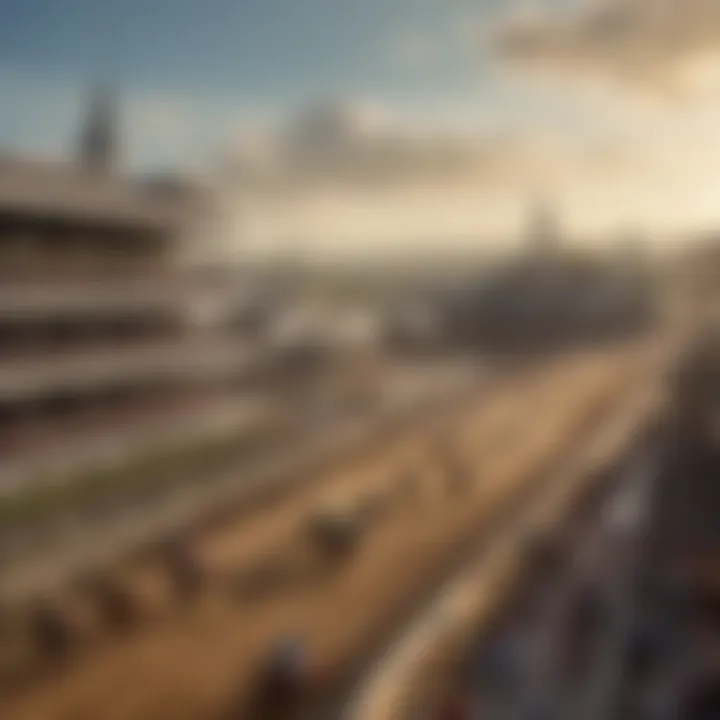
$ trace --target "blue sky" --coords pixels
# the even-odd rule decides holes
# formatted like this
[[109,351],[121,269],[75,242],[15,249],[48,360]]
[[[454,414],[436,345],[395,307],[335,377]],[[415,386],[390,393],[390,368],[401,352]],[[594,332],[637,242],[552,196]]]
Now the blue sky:
[[[170,139],[143,137],[142,121],[127,128],[134,161],[142,163],[181,161],[209,151],[241,118],[259,113],[282,114],[316,98],[364,96],[386,102],[400,112],[456,116],[495,111],[504,92],[486,76],[481,52],[469,52],[456,41],[462,30],[494,15],[503,4],[500,0],[3,0],[0,28],[0,94],[3,110],[0,120],[0,146],[24,149],[57,150],[75,124],[84,89],[95,80],[111,80],[124,92],[130,122],[143,111],[143,103],[164,101],[188,114],[187,123],[194,126],[193,136],[173,145]],[[432,62],[402,62],[398,51],[410,43],[431,47]]]
[[33,66],[42,72],[54,67],[78,74],[104,73],[138,86],[225,93],[235,90],[256,93],[291,93],[298,88],[341,90],[348,83],[384,84],[388,77],[384,57],[389,46],[409,30],[436,35],[452,24],[502,5],[499,0],[293,0],[123,0],[59,0],[4,0],[0,44],[3,59]]
[[[133,168],[214,167],[247,122],[285,121],[317,100],[371,100],[403,121],[515,132],[468,139],[486,150],[465,209],[453,211],[453,217],[514,219],[532,187],[548,188],[566,199],[578,227],[595,228],[636,223],[659,226],[720,222],[716,193],[720,148],[720,8],[717,0],[688,0],[694,12],[671,0],[508,0],[0,0],[0,150],[66,154],[77,135],[86,94],[96,80],[116,85],[122,99],[124,158]],[[491,27],[506,38],[519,28],[521,53],[501,58],[485,36]],[[527,4],[550,8],[550,13],[512,15]],[[438,201],[437,227],[447,228],[446,200]],[[523,58],[522,37],[529,31],[531,41]],[[349,222],[339,215],[332,233]],[[482,213],[477,210],[480,196],[487,198]],[[425,199],[407,210],[410,217]]]

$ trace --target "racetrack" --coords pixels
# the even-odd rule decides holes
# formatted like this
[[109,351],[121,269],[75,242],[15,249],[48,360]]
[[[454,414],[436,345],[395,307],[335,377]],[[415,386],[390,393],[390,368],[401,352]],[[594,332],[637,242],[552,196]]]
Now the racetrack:
[[[34,686],[0,701],[0,717],[15,720],[191,720],[226,715],[231,698],[240,703],[251,687],[254,672],[272,639],[283,631],[300,632],[308,638],[313,662],[322,668],[338,669],[352,662],[371,636],[415,596],[505,504],[528,488],[542,468],[569,448],[577,431],[601,406],[622,395],[646,360],[636,347],[570,357],[504,381],[443,427],[456,445],[454,452],[472,469],[469,487],[456,493],[448,490],[445,473],[432,450],[438,428],[429,419],[348,465],[341,464],[243,521],[208,530],[195,539],[195,548],[219,576],[247,572],[261,564],[276,564],[293,578],[262,599],[237,601],[221,583],[197,604],[167,613],[168,600],[157,563],[130,567],[123,576],[147,597],[148,615],[159,614],[126,637],[103,642]],[[353,502],[372,493],[386,509],[368,532],[356,557],[331,572],[319,565],[305,543],[302,524],[310,513],[329,502]],[[401,492],[400,479],[409,467],[417,481],[418,492]]]

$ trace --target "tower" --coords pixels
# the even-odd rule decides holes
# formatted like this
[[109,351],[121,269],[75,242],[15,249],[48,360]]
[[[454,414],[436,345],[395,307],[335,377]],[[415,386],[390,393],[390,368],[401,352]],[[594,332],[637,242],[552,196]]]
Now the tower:
[[114,170],[117,159],[117,110],[115,93],[109,88],[105,86],[97,86],[92,90],[90,95],[85,123],[80,138],[80,160],[86,168],[95,172],[109,173]]
[[548,259],[554,257],[559,249],[560,241],[560,231],[558,217],[552,206],[545,202],[536,202],[531,210],[527,232],[528,251],[533,257]]

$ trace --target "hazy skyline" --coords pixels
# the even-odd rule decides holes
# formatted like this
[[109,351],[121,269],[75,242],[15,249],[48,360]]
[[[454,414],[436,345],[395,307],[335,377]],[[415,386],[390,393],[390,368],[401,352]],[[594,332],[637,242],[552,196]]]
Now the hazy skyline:
[[123,145],[133,168],[191,167],[232,178],[227,207],[245,246],[279,247],[295,242],[319,252],[344,252],[358,242],[375,252],[389,243],[430,246],[447,238],[460,246],[515,233],[524,207],[538,193],[557,201],[569,233],[596,237],[615,232],[640,232],[655,237],[720,225],[720,137],[720,5],[714,0],[551,0],[526,3],[513,0],[312,0],[245,2],[238,0],[158,0],[151,7],[136,0],[71,0],[52,4],[6,0],[0,32],[0,147],[25,152],[60,154],[70,149],[87,85],[98,79],[116,82],[123,99]]

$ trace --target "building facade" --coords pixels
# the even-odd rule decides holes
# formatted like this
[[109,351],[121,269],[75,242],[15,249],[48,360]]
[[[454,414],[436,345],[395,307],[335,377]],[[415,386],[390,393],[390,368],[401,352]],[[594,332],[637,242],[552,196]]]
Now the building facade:
[[201,433],[246,411],[237,382],[257,358],[241,337],[192,322],[192,308],[206,301],[211,288],[177,261],[184,233],[208,211],[208,198],[193,185],[144,185],[122,176],[117,165],[117,121],[111,96],[93,96],[77,162],[64,163],[0,156],[0,495],[21,491],[39,478],[102,461],[104,455],[131,454],[137,444],[147,448],[154,436],[166,443],[174,426],[187,430],[194,423]]

